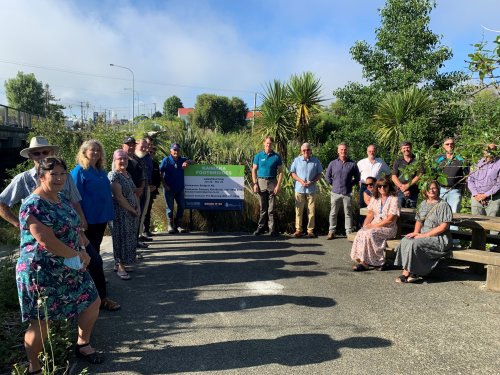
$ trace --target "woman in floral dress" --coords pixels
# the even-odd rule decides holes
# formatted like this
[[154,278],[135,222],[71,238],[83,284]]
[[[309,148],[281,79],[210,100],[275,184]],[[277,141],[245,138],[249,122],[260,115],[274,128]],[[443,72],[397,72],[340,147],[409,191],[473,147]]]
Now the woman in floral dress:
[[29,373],[37,374],[42,372],[38,356],[43,347],[42,343],[47,336],[47,325],[49,321],[74,318],[78,315],[78,339],[74,354],[85,359],[92,363],[102,363],[103,359],[90,344],[90,336],[99,312],[100,301],[94,284],[86,268],[91,258],[83,251],[79,253],[79,242],[80,218],[63,195],[58,193],[63,189],[68,173],[64,162],[61,158],[49,157],[39,162],[37,173],[39,177],[40,184],[22,204],[19,215],[21,234],[20,255],[16,268],[16,277],[22,320],[31,322],[25,334],[25,346],[29,362]]
[[394,237],[397,232],[397,219],[400,214],[400,210],[397,198],[388,178],[383,177],[377,180],[376,187],[372,192],[372,197],[368,206],[368,213],[364,221],[363,227],[358,232],[353,243],[351,253],[351,258],[358,263],[352,267],[353,271],[367,271],[370,266],[379,267],[382,271],[385,267],[385,263],[384,250],[386,246],[386,240]]
[[131,271],[128,266],[136,262],[136,242],[129,240],[136,237],[139,223],[140,211],[140,206],[137,197],[134,193],[136,187],[131,177],[127,171],[128,160],[128,156],[126,152],[122,150],[116,150],[113,155],[113,161],[112,172],[109,172],[108,177],[111,183],[115,216],[113,221],[112,230],[113,252],[116,266],[117,276],[123,280],[127,280],[131,279],[127,271]]

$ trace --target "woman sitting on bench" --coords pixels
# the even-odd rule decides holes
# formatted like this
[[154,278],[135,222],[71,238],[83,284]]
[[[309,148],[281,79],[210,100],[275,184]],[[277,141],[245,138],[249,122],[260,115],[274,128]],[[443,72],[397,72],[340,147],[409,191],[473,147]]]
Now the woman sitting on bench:
[[368,213],[364,221],[363,226],[358,232],[353,243],[351,253],[351,258],[358,263],[352,267],[354,272],[365,271],[373,267],[378,267],[379,270],[385,270],[385,265],[384,250],[386,246],[386,240],[394,237],[397,232],[397,225],[396,221],[400,214],[400,210],[398,200],[393,187],[388,178],[383,177],[377,181],[375,187],[372,191],[372,197],[368,205]]
[[429,183],[427,190],[421,191],[426,199],[421,202],[416,214],[416,221],[414,231],[406,235],[396,249],[396,253],[395,266],[403,266],[403,272],[396,280],[397,283],[409,283],[419,281],[421,277],[429,274],[436,266],[441,258],[447,256],[451,250],[452,246],[451,236],[449,231],[449,227],[452,220],[452,212],[451,208],[447,202],[441,200],[439,196],[440,186],[435,180]]

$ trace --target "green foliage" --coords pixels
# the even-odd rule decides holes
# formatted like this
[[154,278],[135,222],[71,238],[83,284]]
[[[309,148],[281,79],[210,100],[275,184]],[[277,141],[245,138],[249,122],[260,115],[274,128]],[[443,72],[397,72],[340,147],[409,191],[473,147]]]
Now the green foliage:
[[292,75],[289,80],[287,93],[288,95],[287,99],[295,112],[295,122],[298,140],[301,143],[308,141],[309,129],[309,121],[313,115],[320,112],[322,108],[321,108],[320,104],[323,100],[321,96],[321,92],[322,88],[319,79],[316,79],[313,73],[309,72],[305,72],[301,75]]
[[389,149],[393,156],[397,155],[399,148],[399,144],[404,140],[415,140],[410,137],[412,130],[417,130],[422,133],[426,134],[428,126],[432,121],[430,114],[432,107],[432,103],[427,92],[414,87],[397,92],[387,94],[381,101],[374,116],[374,122],[372,126],[372,130],[376,138],[380,144]]
[[43,82],[37,81],[34,73],[26,74],[19,70],[16,77],[5,81],[4,85],[9,106],[32,114],[43,115],[44,113],[44,105],[45,101],[44,94]]
[[192,114],[191,122],[192,126],[205,129],[210,129],[224,133],[232,131],[236,131],[246,126],[246,114],[248,110],[247,106],[240,98],[234,97],[230,99],[224,96],[220,96],[212,94],[202,94],[197,97],[195,108]]
[[424,82],[431,82],[439,76],[438,70],[446,60],[450,59],[452,55],[450,48],[439,45],[440,37],[429,30],[430,14],[436,3],[431,0],[387,0],[385,7],[380,10],[381,26],[375,30],[377,41],[374,47],[369,46],[366,41],[357,41],[351,49],[352,58],[362,64],[364,77],[384,91],[393,91],[411,87],[413,85]]
[[165,116],[169,115],[174,117],[178,115],[178,109],[180,108],[184,108],[183,104],[181,100],[181,99],[174,95],[166,99],[163,105],[163,112]]
[[473,74],[479,77],[482,87],[486,87],[490,86],[495,87],[498,91],[499,87],[498,76],[498,71],[500,68],[500,36],[499,34],[493,42],[493,46],[490,50],[488,47],[488,43],[484,40],[479,43],[473,44],[475,51],[468,55],[470,59],[468,68]]

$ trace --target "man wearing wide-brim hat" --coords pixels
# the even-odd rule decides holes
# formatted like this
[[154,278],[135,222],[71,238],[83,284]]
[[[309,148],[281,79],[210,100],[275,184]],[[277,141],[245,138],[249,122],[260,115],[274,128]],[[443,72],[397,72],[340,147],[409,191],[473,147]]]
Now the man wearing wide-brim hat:
[[[34,167],[15,176],[10,183],[0,194],[0,216],[14,226],[19,227],[19,219],[12,211],[11,207],[23,200],[38,186],[38,177],[36,171],[40,160],[53,155],[60,149],[55,145],[51,145],[45,137],[38,136],[31,138],[28,148],[21,150],[20,155],[33,161]],[[71,202],[73,206],[80,216],[82,223],[82,227],[86,227],[85,217],[79,203],[81,199],[81,197],[72,179],[67,177],[63,191]]]

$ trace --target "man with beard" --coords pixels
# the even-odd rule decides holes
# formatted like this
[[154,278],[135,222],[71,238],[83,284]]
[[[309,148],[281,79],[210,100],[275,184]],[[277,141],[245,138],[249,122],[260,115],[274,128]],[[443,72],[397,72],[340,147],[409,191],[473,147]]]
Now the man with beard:
[[153,167],[152,163],[152,159],[148,151],[149,146],[146,139],[142,139],[136,144],[134,157],[138,162],[142,166],[145,179],[144,183],[145,185],[144,192],[140,199],[141,213],[139,227],[139,241],[151,241],[152,238],[143,234],[144,232],[144,222],[147,211],[149,205],[150,197],[150,187],[152,183],[152,171]]
[[404,169],[409,165],[415,162],[415,157],[412,153],[412,146],[411,142],[406,141],[401,143],[400,150],[401,148],[402,157],[396,160],[394,163],[392,171],[392,180],[396,187],[398,194],[399,203],[401,208],[416,208],[419,191],[417,183],[420,179],[421,173],[414,172],[407,180],[403,175]]

